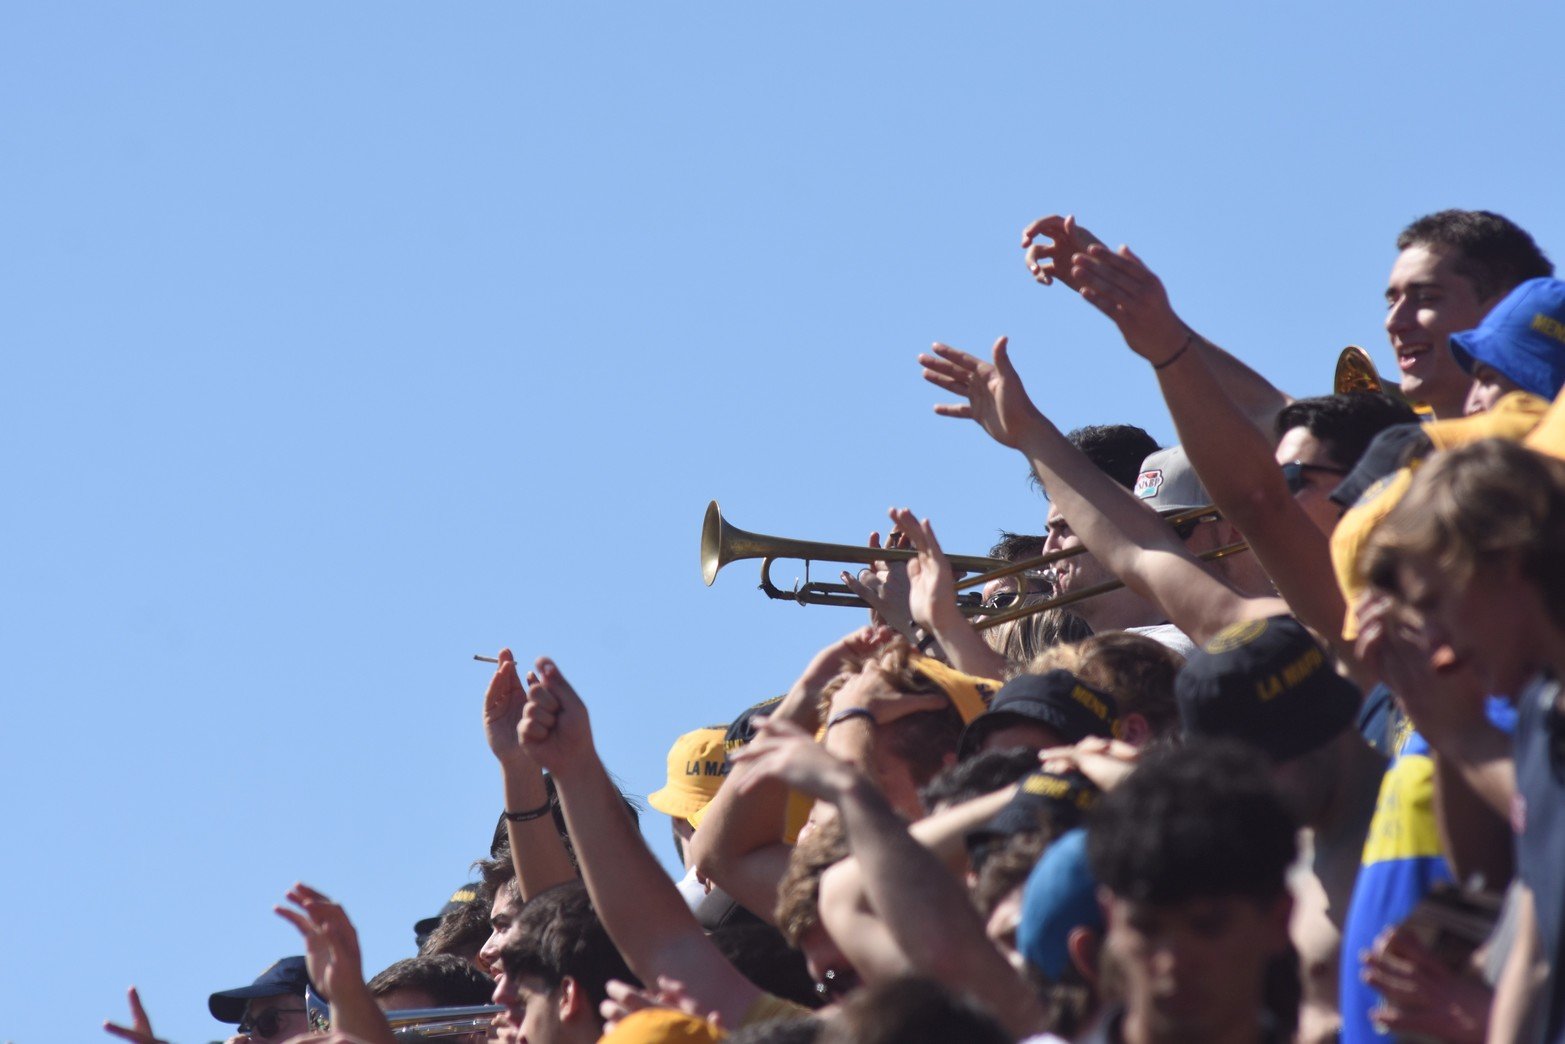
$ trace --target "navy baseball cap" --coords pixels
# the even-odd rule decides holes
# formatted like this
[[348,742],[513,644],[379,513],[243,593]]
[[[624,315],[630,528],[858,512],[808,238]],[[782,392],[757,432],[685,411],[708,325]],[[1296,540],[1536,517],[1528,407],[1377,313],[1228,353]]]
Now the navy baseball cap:
[[1432,452],[1433,446],[1421,423],[1408,423],[1388,427],[1377,434],[1349,472],[1328,496],[1331,501],[1346,509],[1357,503],[1365,492],[1382,480],[1415,460],[1420,460]]
[[238,1024],[243,1018],[247,1002],[256,998],[289,995],[304,997],[308,983],[305,956],[290,956],[282,959],[270,966],[248,986],[211,993],[209,1000],[209,1011],[217,1021]]
[[1450,335],[1452,353],[1465,371],[1472,373],[1476,363],[1483,363],[1516,383],[1521,389],[1552,400],[1565,384],[1565,281],[1548,277],[1538,277],[1521,283],[1499,302],[1475,329]]
[[1191,655],[1176,679],[1176,698],[1185,736],[1231,737],[1258,749],[1276,763],[1289,761],[1325,745],[1353,725],[1362,699],[1357,686],[1337,673],[1329,656],[1303,625],[1287,614],[1230,625]]
[[1080,826],[1100,795],[1099,789],[1085,775],[1074,769],[1059,773],[1040,770],[1029,773],[1019,781],[1016,794],[992,818],[966,834],[965,841],[971,862],[976,867],[984,862],[997,844],[1019,834],[1049,829],[1052,837]]
[[1058,732],[1066,744],[1073,744],[1089,736],[1112,737],[1118,708],[1112,696],[1087,684],[1068,671],[1057,669],[1043,674],[1022,674],[1007,682],[995,695],[986,712],[974,718],[966,727],[959,742],[958,757],[964,759],[976,752],[989,732],[1020,722],[1035,722]]
[[416,921],[414,925],[416,944],[419,949],[423,947],[429,936],[438,926],[444,916],[457,910],[478,899],[481,882],[469,882],[457,889],[443,907],[439,914]]

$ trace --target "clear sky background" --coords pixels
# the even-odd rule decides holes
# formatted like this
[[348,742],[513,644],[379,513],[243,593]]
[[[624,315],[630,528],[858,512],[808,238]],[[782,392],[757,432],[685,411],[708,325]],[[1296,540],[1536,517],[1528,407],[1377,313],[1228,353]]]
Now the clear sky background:
[[[746,563],[701,586],[697,529],[709,498],[748,530],[859,542],[898,503],[933,517],[948,549],[981,554],[1000,528],[1038,532],[1046,511],[1016,458],[968,424],[937,418],[913,357],[936,338],[977,350],[1004,332],[1036,398],[1062,427],[1130,420],[1171,438],[1154,380],[1108,322],[1063,288],[1039,288],[1022,268],[1018,231],[1037,215],[1071,211],[1111,243],[1128,242],[1163,276],[1184,318],[1295,394],[1325,393],[1341,346],[1366,344],[1389,371],[1381,296],[1401,226],[1447,205],[1503,211],[1565,262],[1557,4],[1051,4],[161,3],[86,1],[0,8],[0,452],[4,497],[0,592],[0,925],[0,1041],[92,1041],[138,983],[160,1033],[186,1044],[224,1035],[205,1010],[209,991],[244,984],[299,941],[269,909],[300,878],[342,900],[360,928],[369,972],[412,953],[412,921],[433,913],[486,849],[500,804],[499,775],[481,736],[482,653],[552,654],[588,701],[604,758],[638,796],[660,785],[672,737],[784,690],[815,649],[860,621],[858,613],[766,602]],[[647,815],[653,848],[671,859],[666,819]]]

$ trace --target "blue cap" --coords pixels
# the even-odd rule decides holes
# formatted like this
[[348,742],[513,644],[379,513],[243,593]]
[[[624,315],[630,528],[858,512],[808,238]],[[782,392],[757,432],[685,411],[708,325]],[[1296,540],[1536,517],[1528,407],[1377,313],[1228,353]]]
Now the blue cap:
[[1069,963],[1068,938],[1073,929],[1084,926],[1102,934],[1105,927],[1104,915],[1096,897],[1096,885],[1091,875],[1086,854],[1086,829],[1077,828],[1061,836],[1048,847],[1032,871],[1024,887],[1021,914],[1017,931],[1018,949],[1027,960],[1053,982],[1059,982]]
[[1554,399],[1565,384],[1565,281],[1540,276],[1521,283],[1491,310],[1476,329],[1450,335],[1451,351],[1462,368],[1471,374],[1476,363],[1483,363],[1517,384],[1520,388],[1548,399]]
[[305,956],[284,957],[266,969],[251,985],[213,993],[209,999],[209,1009],[213,1017],[220,1022],[238,1023],[242,1020],[247,1002],[255,998],[288,995],[304,997],[308,983]]

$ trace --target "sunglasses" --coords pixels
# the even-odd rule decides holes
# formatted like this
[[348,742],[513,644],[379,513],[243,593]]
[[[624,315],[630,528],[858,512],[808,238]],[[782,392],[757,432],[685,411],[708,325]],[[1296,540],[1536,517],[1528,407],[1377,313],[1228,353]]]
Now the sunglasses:
[[1307,475],[1312,472],[1342,477],[1348,474],[1348,470],[1332,466],[1305,463],[1295,460],[1281,465],[1281,470],[1290,493],[1296,495],[1308,486]]
[[238,1027],[238,1033],[243,1036],[249,1036],[261,1039],[270,1039],[279,1033],[282,1015],[307,1013],[305,1008],[293,1009],[276,1008],[265,1011],[251,1019],[241,1022]]

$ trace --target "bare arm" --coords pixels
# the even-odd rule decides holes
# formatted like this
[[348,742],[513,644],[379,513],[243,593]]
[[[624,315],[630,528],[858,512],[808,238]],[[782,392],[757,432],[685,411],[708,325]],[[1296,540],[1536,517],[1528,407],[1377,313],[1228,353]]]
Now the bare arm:
[[[895,935],[887,923],[888,914],[872,905],[861,864],[852,854],[827,870],[821,880],[819,906],[821,920],[860,975],[872,983],[915,971],[913,966],[896,941]],[[931,815],[907,826],[912,838],[933,853],[948,873],[958,878],[967,871],[966,835],[993,817],[1013,796],[1017,787],[1009,786]]]
[[[526,696],[510,649],[500,650],[498,666],[486,692],[484,704],[484,726],[489,745],[500,765],[506,810],[515,813],[547,806],[549,800],[541,769],[524,751],[518,733]],[[575,879],[576,873],[557,831],[552,814],[522,822],[507,820],[506,830],[521,897],[524,901],[551,887]]]
[[[748,910],[772,923],[777,887],[786,868],[790,847],[783,838],[789,798],[788,787],[773,781],[749,789],[736,786],[748,770],[738,763],[709,805],[691,842],[691,854],[699,874],[722,888]],[[788,721],[814,734],[821,724],[819,713],[821,691],[838,675],[847,659],[864,654],[889,638],[890,631],[874,627],[857,630],[818,653],[772,713],[774,720]]]
[[531,756],[554,775],[584,880],[596,912],[617,949],[642,982],[656,983],[661,976],[682,981],[689,996],[704,1010],[719,1012],[727,1025],[737,1025],[762,993],[730,964],[703,931],[676,888],[646,846],[594,749],[585,706],[552,661],[540,658],[534,671],[539,682],[529,688],[522,726],[522,738]]
[[1517,911],[1518,932],[1497,984],[1489,1022],[1487,1041],[1491,1044],[1511,1044],[1524,1038],[1524,1033],[1535,1013],[1546,978],[1547,968],[1541,950],[1532,891],[1518,882],[1516,886],[1519,907]]
[[282,906],[275,907],[274,911],[298,929],[305,943],[308,975],[311,982],[325,993],[330,1003],[332,1025],[335,1029],[373,1044],[395,1044],[389,1023],[368,990],[362,971],[362,961],[357,933],[342,907],[311,887],[298,882],[285,896],[299,909]]
[[890,517],[900,531],[906,533],[919,555],[907,563],[910,592],[910,607],[916,623],[935,636],[952,667],[978,677],[1003,678],[1008,668],[1007,660],[987,644],[957,606],[955,576],[927,518],[920,522],[909,509],[892,509]]
[[829,755],[798,729],[770,725],[739,757],[757,765],[759,772],[774,775],[838,807],[850,849],[859,861],[872,904],[879,910],[917,911],[917,916],[892,917],[886,921],[897,945],[917,971],[964,992],[991,1010],[1011,1034],[1022,1036],[1038,1031],[1043,1015],[1036,997],[985,935],[984,926],[960,882],[944,868],[934,854],[914,840],[903,821],[862,773]]
[[[1197,333],[1192,348],[1200,355],[1221,387],[1222,394],[1264,438],[1270,439],[1276,416],[1292,399],[1273,385],[1255,370]],[[1038,282],[1047,285],[1056,279],[1081,294],[1086,281],[1075,270],[1074,257],[1088,253],[1092,247],[1107,249],[1097,237],[1077,224],[1072,216],[1050,215],[1031,224],[1023,232],[1022,244],[1029,269]],[[1035,242],[1040,237],[1048,238],[1048,243]]]
[[1510,806],[1516,788],[1511,739],[1487,719],[1484,688],[1468,668],[1436,670],[1431,665],[1431,654],[1416,614],[1387,596],[1369,593],[1357,604],[1361,625],[1356,648],[1364,664],[1387,682],[1419,732],[1433,748],[1436,771],[1435,811],[1444,849],[1460,881],[1476,871],[1483,873],[1491,888],[1508,881],[1511,871]]
[[1286,613],[1289,607],[1279,598],[1249,598],[1212,573],[1184,547],[1174,530],[1110,477],[1098,469],[1033,405],[1008,357],[1005,337],[996,341],[992,365],[949,346],[936,344],[935,355],[919,356],[927,380],[969,401],[935,407],[942,415],[976,420],[998,442],[1023,452],[1067,521],[1101,563],[1135,591],[1160,607],[1166,616],[1200,645],[1226,626],[1239,621]]
[[1351,647],[1340,638],[1345,605],[1333,573],[1328,538],[1294,499],[1274,458],[1270,430],[1263,434],[1231,399],[1205,351],[1194,350],[1201,339],[1174,314],[1160,280],[1126,247],[1112,254],[1099,245],[1075,259],[1074,271],[1083,283],[1082,296],[1117,324],[1129,347],[1153,365],[1185,451],[1222,514],[1240,530],[1298,619],[1334,645],[1336,654],[1349,664],[1356,664]]

